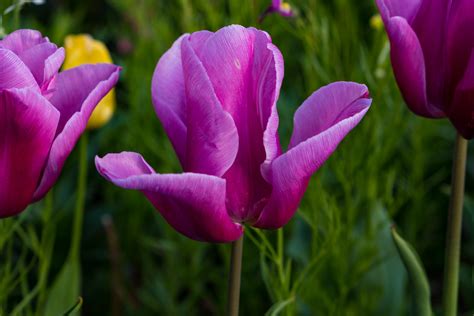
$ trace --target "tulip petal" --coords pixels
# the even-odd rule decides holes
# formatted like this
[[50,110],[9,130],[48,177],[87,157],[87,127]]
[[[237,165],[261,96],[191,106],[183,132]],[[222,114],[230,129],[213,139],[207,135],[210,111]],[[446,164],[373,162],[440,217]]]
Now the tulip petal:
[[97,64],[95,65],[85,65],[62,72],[57,76],[56,85],[56,91],[52,96],[50,101],[59,111],[61,115],[58,126],[57,135],[53,143],[45,170],[39,186],[33,196],[36,201],[44,196],[58,178],[66,159],[74,147],[78,139],[85,129],[89,118],[92,112],[101,99],[111,90],[118,80],[120,68],[114,65],[108,64]]
[[186,161],[186,143],[187,133],[185,109],[185,95],[183,69],[181,59],[181,41],[190,35],[184,35],[174,42],[172,46],[159,60],[153,75],[152,84],[152,99],[155,111],[162,124],[164,129],[168,136],[180,161],[183,167]]
[[222,106],[217,98],[208,75],[201,62],[196,55],[189,41],[184,39],[181,44],[185,91],[186,97],[186,123],[187,127],[186,150],[186,161],[183,169],[190,172],[202,173],[211,175],[222,176],[234,161],[238,150],[238,136],[236,127],[230,114],[223,110]]
[[22,211],[31,201],[49,152],[55,134],[59,119],[59,112],[43,96],[31,89],[12,89],[0,91],[0,213],[0,217],[12,216]]
[[0,90],[6,89],[17,88],[29,88],[34,89],[39,91],[39,89],[35,79],[30,71],[27,66],[23,63],[19,57],[9,50],[0,48]]
[[9,34],[2,40],[0,40],[0,46],[8,49],[12,51],[16,54],[18,54],[35,46],[42,43],[49,42],[48,38],[42,36],[42,35],[39,31],[26,29],[20,29]]
[[474,136],[474,111],[473,107],[474,101],[474,50],[472,50],[470,60],[466,69],[466,71],[462,80],[458,85],[454,95],[453,102],[449,108],[448,115],[453,124],[460,133],[467,139],[472,139]]
[[65,57],[65,53],[63,48],[62,47],[57,50],[45,60],[44,64],[43,81],[43,85],[49,85],[49,84],[57,74],[59,70],[60,69]]
[[209,38],[202,50],[200,58],[205,69],[211,81],[218,99],[226,111],[230,113],[234,119],[238,129],[240,125],[247,126],[244,113],[250,110],[248,109],[252,100],[252,94],[253,86],[251,81],[252,71],[253,45],[255,37],[255,32],[238,25],[233,25],[220,29]]
[[271,174],[273,190],[270,198],[255,226],[260,228],[275,229],[285,225],[293,216],[304,193],[311,176],[327,159],[346,135],[358,124],[368,110],[371,102],[368,96],[368,92],[365,86],[353,83],[338,82],[324,87],[312,94],[295,113],[294,122],[294,130],[291,141],[290,149],[273,161]]
[[411,28],[415,33],[422,50],[424,58],[428,99],[432,103],[436,103],[437,108],[442,108],[445,106],[444,101],[444,95],[446,86],[445,75],[447,71],[448,65],[446,61],[446,32],[448,13],[450,9],[451,0],[424,0],[421,5],[416,16],[411,24]]
[[44,43],[34,46],[18,54],[18,56],[30,70],[35,78],[39,86],[46,89],[53,76],[57,74],[64,60],[64,48],[59,48],[55,45],[49,42],[44,42]]
[[422,49],[416,35],[405,19],[398,17],[394,17],[389,20],[387,27],[387,31],[391,44],[391,57],[394,73],[401,91],[407,104],[414,113],[426,117],[442,117],[446,115],[441,111],[440,106],[429,103],[427,95],[426,74],[423,53]]
[[188,39],[192,47],[199,59],[201,58],[201,54],[202,50],[206,45],[207,40],[215,33],[208,31],[204,30],[202,31],[193,32],[193,33],[189,35]]
[[214,176],[193,173],[173,174],[156,174],[139,154],[130,152],[123,152],[118,154],[109,154],[102,158],[96,157],[96,167],[101,175],[116,185],[125,189],[138,190],[142,192],[172,227],[184,235],[194,240],[212,242],[230,242],[239,238],[243,232],[243,226],[232,222],[225,209],[225,199],[226,193],[225,180]]
[[177,39],[172,46],[160,59],[155,69],[152,81],[152,99],[156,113],[164,128],[183,167],[186,161],[186,143],[187,133],[185,109],[185,99],[184,80],[181,53],[181,43],[183,39],[189,40],[194,50],[199,54],[203,45],[212,32],[206,31],[199,31],[190,35],[186,34]]
[[[271,40],[267,33],[251,28],[247,29],[236,25],[232,25],[221,29],[207,39],[206,44],[201,53],[201,59],[223,108],[232,115],[239,134],[239,149],[234,163],[224,176],[227,181],[228,190],[227,201],[228,210],[232,217],[244,221],[254,221],[261,210],[261,200],[270,194],[271,188],[261,174],[261,165],[267,159],[271,159],[280,153],[279,141],[276,132],[278,125],[278,115],[276,111],[276,104],[283,75],[283,60],[277,48],[271,44]],[[260,204],[260,209],[253,207]]]
[[410,23],[415,17],[418,11],[423,0],[375,0],[378,7],[382,17],[386,24],[391,17],[399,16],[405,19]]
[[371,101],[367,87],[364,85],[351,82],[336,82],[321,88],[311,96],[299,107],[294,116],[294,126],[292,136],[289,145],[289,150],[310,138],[327,130],[341,121],[363,111],[367,111]]
[[448,66],[450,91],[454,90],[456,85],[462,80],[466,72],[471,55],[474,48],[474,1],[470,0],[459,0],[453,2],[448,23],[447,32],[448,32],[446,45],[447,49]]
[[282,54],[275,45],[268,43],[267,48],[272,52],[270,59],[266,63],[266,67],[260,75],[260,80],[258,84],[257,103],[262,123],[262,127],[266,125],[263,135],[263,140],[266,156],[265,160],[261,165],[261,172],[264,178],[268,181],[267,175],[270,170],[271,161],[281,154],[281,146],[278,135],[279,116],[277,110],[277,102],[284,74],[284,60]]

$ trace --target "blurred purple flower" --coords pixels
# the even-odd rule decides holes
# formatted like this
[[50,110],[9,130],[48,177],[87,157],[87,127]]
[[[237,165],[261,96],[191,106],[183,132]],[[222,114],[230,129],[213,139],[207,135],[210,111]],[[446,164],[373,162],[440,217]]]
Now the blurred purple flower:
[[394,73],[401,91],[407,104],[414,113],[426,117],[433,118],[448,117],[456,128],[464,137],[469,139],[474,136],[474,1],[470,0],[377,0],[377,4],[382,16],[391,44],[391,56]]
[[294,16],[294,12],[289,3],[285,2],[282,0],[272,0],[271,4],[259,18],[259,23],[261,23],[266,16],[267,15],[273,13],[277,13],[285,17],[292,17]]
[[64,50],[51,43],[36,30],[17,30],[0,41],[0,217],[8,217],[19,213],[29,204],[42,198],[49,190],[57,179],[65,161],[86,126],[90,114],[100,100],[114,85],[118,81],[119,67],[112,65],[86,65],[58,73],[64,58]]
[[120,37],[122,38],[119,38],[116,45],[118,53],[119,53],[122,55],[127,55],[132,53],[134,49],[134,47],[133,43],[129,39],[125,37]]
[[96,158],[97,170],[107,179],[122,188],[140,190],[176,230],[197,241],[226,242],[238,239],[242,233],[244,223],[260,228],[275,229],[287,223],[296,211],[311,176],[326,160],[349,131],[358,124],[369,108],[371,101],[366,86],[348,82],[333,83],[313,93],[295,113],[294,128],[288,151],[282,154],[277,130],[279,121],[276,104],[283,77],[284,66],[283,57],[266,32],[234,25],[223,28],[215,33],[204,31],[182,35],[158,62],[152,81],[152,99],[157,113],[184,169],[183,174],[157,174],[138,153],[124,152]]

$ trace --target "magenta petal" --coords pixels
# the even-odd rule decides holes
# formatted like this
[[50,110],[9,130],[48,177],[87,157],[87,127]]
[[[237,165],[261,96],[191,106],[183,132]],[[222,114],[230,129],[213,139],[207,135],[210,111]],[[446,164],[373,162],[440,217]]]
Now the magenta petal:
[[[237,128],[239,140],[238,152],[233,164],[223,177],[227,180],[227,208],[232,217],[239,221],[254,221],[261,211],[261,200],[267,197],[271,188],[261,175],[260,169],[267,156],[277,156],[279,147],[276,131],[278,124],[275,102],[278,97],[282,76],[282,60],[278,49],[272,45],[270,37],[264,32],[251,28],[247,29],[237,25],[232,25],[221,29],[206,40],[206,44],[203,48],[200,57],[219,100],[225,110],[231,114]],[[264,133],[270,123],[265,139],[268,152],[264,146]]]
[[428,99],[431,103],[435,103],[440,109],[447,105],[444,104],[445,74],[447,66],[446,53],[446,45],[447,21],[451,0],[424,0],[421,5],[415,18],[411,24],[411,29],[415,32],[423,52],[427,87]]
[[290,7],[282,5],[284,4],[283,0],[272,0],[272,4],[271,4],[260,18],[260,22],[264,18],[266,14],[275,12],[285,17],[292,17],[294,14],[291,8],[288,8]]
[[440,109],[439,105],[430,104],[427,96],[426,75],[423,53],[421,46],[416,35],[405,19],[398,17],[394,17],[389,20],[387,27],[387,31],[391,44],[391,57],[394,73],[398,84],[407,104],[414,113],[426,117],[442,117],[446,115]]
[[22,52],[31,48],[32,47],[49,41],[47,38],[43,37],[39,31],[26,29],[22,29],[15,31],[6,36],[3,40],[0,40],[0,46],[8,49],[12,51],[16,54],[20,54]]
[[459,0],[457,1],[453,1],[447,28],[447,41],[445,44],[447,47],[447,52],[449,79],[450,88],[454,89],[455,85],[461,81],[468,67],[469,60],[474,50],[474,1],[470,0]]
[[160,58],[153,75],[152,84],[152,99],[156,113],[162,124],[177,154],[177,155],[183,167],[186,160],[186,138],[187,133],[185,109],[185,97],[183,69],[181,59],[181,44],[182,40],[188,38],[189,35],[183,35],[173,43],[172,47]]
[[312,94],[297,110],[294,116],[294,127],[289,146],[289,150],[312,137],[321,133],[329,129],[343,120],[353,116],[363,111],[367,111],[371,101],[367,87],[364,85],[351,82],[336,82],[321,88]]
[[287,152],[275,159],[272,164],[272,183],[273,189],[270,199],[257,223],[253,226],[262,228],[275,229],[285,225],[293,216],[306,189],[310,177],[326,160],[333,152],[342,140],[360,121],[368,110],[371,102],[365,86],[352,83],[339,82],[322,88],[311,95],[295,113],[294,124],[295,128],[292,137],[290,148]]
[[98,102],[111,90],[118,80],[120,68],[112,64],[97,64],[93,65],[84,65],[71,69],[59,73],[56,80],[55,91],[51,98],[51,102],[61,113],[60,121],[58,130],[58,134],[62,132],[68,122],[83,111],[87,114],[92,111]]
[[281,5],[283,1],[284,0],[272,0],[272,7],[275,8],[279,8]]
[[261,172],[264,178],[268,181],[267,175],[272,160],[281,154],[281,147],[278,135],[278,131],[279,119],[277,109],[277,102],[284,74],[284,60],[282,54],[275,45],[268,43],[266,48],[271,51],[270,61],[267,61],[258,81],[257,100],[257,105],[261,116],[262,126],[266,125],[263,136],[263,140],[266,156],[265,160],[261,166]]
[[460,133],[467,139],[472,139],[474,136],[474,111],[473,107],[474,103],[474,50],[473,50],[463,78],[458,85],[454,95],[453,102],[449,108],[448,115],[453,124]]
[[184,235],[194,240],[212,242],[230,242],[239,238],[243,232],[243,226],[232,222],[225,208],[225,180],[214,176],[193,173],[173,174],[156,174],[138,153],[123,152],[118,154],[109,154],[102,158],[96,157],[96,167],[101,175],[116,185],[123,188],[141,191],[150,201],[172,227]]
[[187,133],[186,162],[183,168],[187,171],[222,176],[225,172],[233,163],[238,150],[238,134],[233,120],[229,113],[224,111],[221,104],[217,98],[208,76],[202,64],[196,55],[189,41],[184,39],[181,44],[182,52],[182,59],[186,99],[186,116]]
[[84,131],[90,116],[92,112],[101,99],[111,90],[118,80],[120,68],[111,64],[97,64],[95,65],[85,65],[62,72],[57,77],[55,91],[50,101],[60,111],[60,119],[58,127],[57,135],[53,143],[45,170],[39,186],[33,196],[36,201],[44,196],[58,178],[66,159],[74,147],[80,136]]
[[39,89],[35,79],[30,71],[27,66],[23,63],[19,57],[9,50],[0,48],[0,90],[6,89],[17,88],[30,88],[35,89],[39,91]]
[[405,19],[410,23],[414,19],[423,0],[375,0],[383,19],[386,23],[391,17],[399,16]]
[[175,41],[172,46],[160,59],[157,65],[153,76],[152,85],[152,98],[155,110],[172,144],[183,167],[185,166],[186,158],[187,129],[186,124],[184,78],[181,53],[181,43],[183,39],[190,41],[193,48],[198,54],[206,40],[213,33],[206,31],[195,32],[191,35],[185,34]]
[[64,60],[64,48],[59,48],[54,44],[46,42],[25,50],[18,54],[19,57],[31,71],[40,87],[46,87],[52,78],[59,70]]
[[215,33],[205,30],[201,31],[193,32],[188,38],[189,41],[198,58],[201,58],[201,54],[202,50],[206,45],[207,39],[213,35]]
[[255,37],[255,32],[238,25],[234,25],[222,28],[207,39],[206,44],[201,53],[200,59],[211,81],[218,99],[226,111],[232,115],[238,128],[240,124],[246,126],[247,121],[244,118],[245,115],[240,113],[247,113],[251,104],[253,86],[251,81],[252,71],[253,45]]
[[28,89],[12,89],[0,91],[0,213],[0,217],[12,216],[22,211],[31,201],[49,152],[56,130],[59,119],[59,113],[47,100],[34,90]]

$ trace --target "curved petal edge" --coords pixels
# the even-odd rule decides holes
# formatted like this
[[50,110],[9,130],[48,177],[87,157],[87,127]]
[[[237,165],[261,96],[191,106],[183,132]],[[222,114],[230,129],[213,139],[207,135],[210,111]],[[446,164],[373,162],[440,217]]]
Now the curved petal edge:
[[193,173],[173,174],[159,174],[154,171],[139,154],[131,152],[123,152],[116,154],[108,154],[102,158],[96,157],[96,166],[99,173],[109,181],[122,188],[141,191],[172,227],[184,235],[197,241],[216,242],[231,242],[241,237],[244,228],[230,219],[225,207],[225,195],[226,185],[224,179],[209,175]]
[[[372,101],[369,97],[365,86],[352,83],[334,83],[319,90],[306,100],[295,114],[295,131],[292,137],[292,146],[287,152],[275,159],[272,163],[271,181],[273,188],[272,194],[259,219],[253,226],[268,229],[276,229],[286,224],[295,213],[302,198],[312,174],[317,171],[335,150],[344,137],[360,122],[368,110]],[[324,117],[324,121],[316,121],[314,129],[303,132],[298,131],[302,124],[307,123],[307,119],[320,114]],[[334,106],[334,97],[341,97]]]
[[120,67],[109,64],[97,64],[95,65],[86,65],[78,67],[62,72],[58,77],[56,84],[58,94],[53,95],[51,102],[61,113],[57,134],[50,151],[46,167],[38,187],[34,195],[34,201],[39,200],[48,192],[59,176],[65,162],[80,137],[85,130],[89,119],[94,109],[101,100],[115,85],[119,77]]

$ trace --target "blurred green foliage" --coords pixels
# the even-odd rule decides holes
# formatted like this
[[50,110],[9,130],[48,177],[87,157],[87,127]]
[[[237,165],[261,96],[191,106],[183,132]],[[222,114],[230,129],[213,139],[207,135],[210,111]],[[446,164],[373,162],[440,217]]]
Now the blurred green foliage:
[[[159,173],[181,172],[178,161],[152,107],[150,92],[151,77],[158,59],[182,33],[204,29],[215,30],[232,23],[258,27],[268,32],[285,57],[285,77],[279,102],[280,132],[285,145],[291,133],[293,113],[306,97],[321,86],[337,80],[357,81],[368,84],[374,102],[366,118],[342,143],[339,148],[313,178],[296,216],[280,233],[248,229],[244,249],[241,303],[241,315],[285,314],[310,315],[414,315],[405,271],[390,237],[390,227],[395,221],[403,235],[419,253],[430,281],[434,310],[439,312],[446,222],[449,194],[452,147],[455,133],[446,120],[424,120],[409,113],[398,91],[391,70],[385,31],[370,29],[369,19],[377,11],[372,0],[290,0],[298,15],[292,20],[271,14],[261,25],[257,25],[258,16],[270,2],[265,0],[81,0],[48,0],[43,6],[26,5],[22,12],[21,27],[38,29],[59,45],[69,33],[89,33],[106,43],[123,71],[117,90],[118,108],[113,120],[103,128],[90,134],[89,162],[92,166],[94,155],[126,150],[140,152]],[[88,315],[221,315],[225,309],[229,246],[194,242],[174,232],[139,193],[120,189],[109,184],[90,167],[82,247],[82,313]],[[73,214],[78,153],[74,152],[69,159],[60,180],[55,187],[53,212],[45,212],[45,201],[34,205],[17,218],[0,221],[0,310],[11,314],[16,305],[18,315],[40,315],[52,281],[64,263],[68,252]],[[465,316],[474,313],[474,196],[473,191],[474,165],[469,158],[467,181],[460,288],[460,310]],[[14,23],[10,14],[3,21],[7,31]],[[0,10],[9,5],[8,0],[2,0]]]

